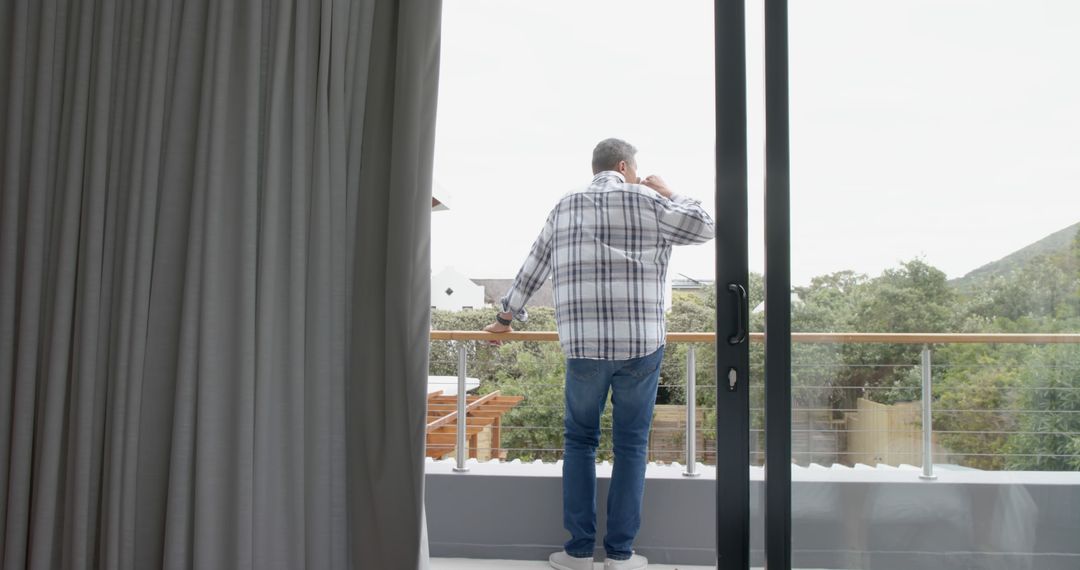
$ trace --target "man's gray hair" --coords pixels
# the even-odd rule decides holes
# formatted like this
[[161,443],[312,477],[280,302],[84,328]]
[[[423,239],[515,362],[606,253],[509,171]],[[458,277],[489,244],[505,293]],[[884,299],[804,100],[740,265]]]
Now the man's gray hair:
[[637,149],[632,145],[622,140],[614,138],[609,138],[598,143],[593,152],[592,167],[594,174],[606,170],[616,170],[620,161],[624,161],[636,166],[635,156]]

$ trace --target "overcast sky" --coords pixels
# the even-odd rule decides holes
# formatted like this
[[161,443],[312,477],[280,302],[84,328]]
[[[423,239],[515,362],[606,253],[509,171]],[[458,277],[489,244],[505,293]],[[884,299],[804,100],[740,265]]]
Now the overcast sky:
[[[1080,1],[901,0],[795,0],[790,3],[792,222],[792,279],[798,285],[817,275],[849,268],[872,275],[919,255],[954,278],[1080,220]],[[704,0],[444,0],[442,59],[435,164],[436,196],[446,196],[451,210],[432,215],[432,268],[451,266],[470,278],[513,277],[557,198],[591,180],[591,150],[598,140],[615,135],[637,145],[640,174],[661,174],[677,192],[700,199],[711,213],[724,206],[714,204],[712,2]],[[762,39],[759,4],[749,3],[750,270],[762,271]],[[713,273],[713,243],[675,249],[669,273],[709,279]]]

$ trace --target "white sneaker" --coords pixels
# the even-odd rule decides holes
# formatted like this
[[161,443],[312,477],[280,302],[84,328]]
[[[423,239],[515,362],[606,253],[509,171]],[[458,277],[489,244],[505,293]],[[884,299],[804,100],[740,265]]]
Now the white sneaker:
[[594,557],[578,558],[571,556],[563,550],[550,555],[549,560],[549,565],[558,570],[593,570]]
[[648,562],[646,557],[636,554],[632,554],[631,558],[626,560],[615,560],[610,558],[606,559],[604,566],[604,570],[643,570],[647,568]]

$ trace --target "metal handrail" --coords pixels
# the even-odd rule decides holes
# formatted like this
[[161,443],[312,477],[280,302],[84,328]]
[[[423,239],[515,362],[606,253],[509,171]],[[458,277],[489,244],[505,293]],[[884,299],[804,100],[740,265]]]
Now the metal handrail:
[[[921,360],[922,423],[930,429],[923,429],[923,468],[920,479],[934,481],[932,458],[932,402],[924,395],[932,393],[931,362],[931,346],[935,344],[1080,344],[1080,334],[1066,333],[1003,334],[995,333],[829,333],[804,332],[791,334],[791,343],[836,344],[901,344],[922,345]],[[541,342],[555,342],[559,340],[558,333],[551,331],[517,331],[505,333],[491,333],[480,331],[433,331],[429,333],[431,341]],[[695,373],[696,361],[692,345],[687,356],[687,387],[686,470],[683,474],[689,477],[697,476],[696,465],[696,413]],[[467,472],[465,465],[465,391],[466,353],[464,345],[458,348],[458,409],[456,463],[455,472]],[[716,332],[668,332],[666,338],[667,343],[711,343],[716,341]],[[750,333],[750,341],[759,343],[765,340],[765,333]]]
[[[864,343],[887,344],[956,344],[960,343],[975,344],[1080,344],[1080,334],[1062,333],[1003,334],[999,333],[846,333],[795,332],[791,334],[792,343],[837,344],[855,344]],[[529,341],[554,342],[559,340],[557,331],[515,331],[507,333],[491,333],[480,331],[434,331],[430,333],[430,340],[451,341],[486,341],[519,342]],[[668,332],[666,338],[668,343],[694,343],[715,342],[716,332]],[[764,342],[765,333],[750,333],[751,342]]]

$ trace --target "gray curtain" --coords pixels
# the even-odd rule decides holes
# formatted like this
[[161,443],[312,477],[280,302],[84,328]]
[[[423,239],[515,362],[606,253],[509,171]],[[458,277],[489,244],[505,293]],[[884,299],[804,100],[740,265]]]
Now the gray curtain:
[[0,440],[0,568],[215,568],[410,569],[424,566],[423,457],[429,317],[429,212],[440,21],[438,0],[5,0],[0,3]]

